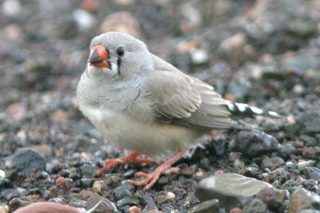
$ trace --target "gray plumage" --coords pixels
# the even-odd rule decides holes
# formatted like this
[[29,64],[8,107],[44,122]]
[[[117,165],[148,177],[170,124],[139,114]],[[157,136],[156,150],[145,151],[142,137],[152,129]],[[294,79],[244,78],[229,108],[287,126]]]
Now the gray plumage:
[[143,42],[129,35],[116,32],[110,32],[95,37],[91,43],[91,48],[97,45],[104,45],[108,56],[107,63],[109,68],[92,66],[89,62],[76,90],[80,109],[108,141],[122,148],[137,151],[157,160],[162,160],[178,151],[186,149],[191,145],[197,143],[202,135],[213,129],[225,129],[234,128],[243,129],[244,127],[232,118],[232,113],[241,114],[242,111],[246,116],[258,114],[277,117],[277,113],[272,112],[269,114],[257,108],[250,111],[250,106],[233,103],[224,99],[214,91],[213,87],[193,77],[187,75],[163,60],[150,53]]

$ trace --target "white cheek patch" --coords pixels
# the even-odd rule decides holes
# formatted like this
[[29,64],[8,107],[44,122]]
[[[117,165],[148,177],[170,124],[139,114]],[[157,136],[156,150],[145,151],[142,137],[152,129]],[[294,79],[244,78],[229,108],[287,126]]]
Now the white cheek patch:
[[110,62],[111,66],[111,71],[112,69],[113,73],[118,74],[119,72],[119,68],[117,62],[113,61]]

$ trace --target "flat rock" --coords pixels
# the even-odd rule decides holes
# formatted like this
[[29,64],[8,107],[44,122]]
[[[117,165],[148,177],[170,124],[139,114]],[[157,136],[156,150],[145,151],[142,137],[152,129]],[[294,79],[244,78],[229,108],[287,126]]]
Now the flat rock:
[[202,202],[208,200],[214,199],[218,199],[221,206],[233,207],[239,204],[243,206],[250,200],[259,193],[261,189],[268,187],[272,188],[272,186],[268,183],[251,178],[246,177],[241,175],[230,173],[224,173],[211,176],[200,181],[196,188],[195,194],[198,199]]

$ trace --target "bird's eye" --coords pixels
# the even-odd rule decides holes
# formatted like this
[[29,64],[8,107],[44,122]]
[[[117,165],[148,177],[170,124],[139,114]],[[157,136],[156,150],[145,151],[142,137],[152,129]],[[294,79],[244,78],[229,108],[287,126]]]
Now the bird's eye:
[[119,56],[123,56],[125,52],[124,48],[122,47],[118,47],[116,50],[117,55]]

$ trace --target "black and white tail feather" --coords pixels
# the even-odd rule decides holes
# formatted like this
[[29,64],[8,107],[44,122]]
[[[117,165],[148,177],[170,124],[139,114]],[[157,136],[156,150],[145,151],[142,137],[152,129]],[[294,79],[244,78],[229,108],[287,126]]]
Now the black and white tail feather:
[[251,125],[243,121],[242,121],[238,119],[249,117],[260,116],[264,116],[278,119],[281,118],[285,118],[285,116],[283,116],[277,113],[272,111],[268,111],[255,107],[247,105],[248,104],[238,103],[228,101],[226,105],[227,108],[231,114],[231,118],[237,123],[235,127],[236,128],[244,130],[260,130],[260,128],[258,127],[254,127]]
[[227,108],[231,114],[231,117],[239,119],[240,118],[248,117],[261,116],[265,116],[273,118],[282,118],[284,117],[275,112],[271,111],[266,111],[256,107],[250,106],[246,104],[241,103],[237,103],[229,101],[226,103]]

